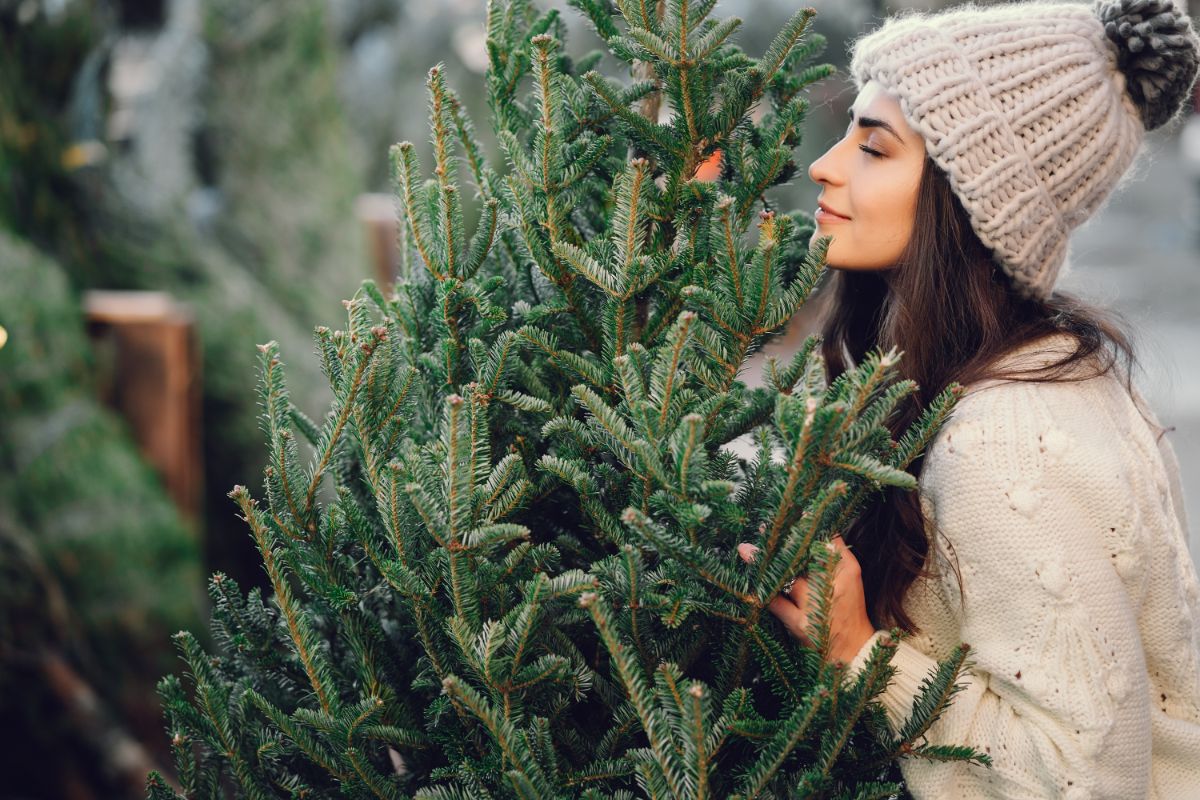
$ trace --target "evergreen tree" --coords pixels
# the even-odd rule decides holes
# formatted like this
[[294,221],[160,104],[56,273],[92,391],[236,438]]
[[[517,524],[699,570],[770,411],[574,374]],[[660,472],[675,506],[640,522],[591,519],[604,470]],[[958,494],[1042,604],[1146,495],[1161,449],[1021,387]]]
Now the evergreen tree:
[[[917,386],[896,378],[898,352],[876,352],[830,383],[812,336],[787,363],[768,363],[768,387],[749,390],[736,377],[747,357],[786,323],[821,278],[828,239],[815,240],[808,214],[773,210],[763,192],[789,179],[808,104],[802,92],[833,69],[810,63],[824,45],[807,8],[795,14],[761,58],[753,60],[727,41],[739,21],[709,19],[715,2],[573,0],[634,80],[621,82],[595,72],[603,51],[574,61],[562,52],[563,23],[556,11],[538,13],[524,0],[492,0],[487,12],[489,106],[506,168],[489,167],[461,103],[436,66],[428,75],[435,177],[424,181],[410,142],[392,148],[402,227],[402,280],[387,297],[369,281],[349,302],[346,330],[317,329],[314,341],[335,398],[325,420],[309,420],[290,402],[277,345],[261,345],[263,425],[270,450],[263,504],[240,485],[231,492],[263,557],[274,597],[241,590],[219,573],[210,582],[219,655],[205,654],[190,633],[177,634],[194,692],[170,675],[160,685],[185,796],[451,798],[889,797],[903,788],[888,776],[897,756],[988,761],[966,746],[930,746],[920,739],[954,695],[968,652],[964,644],[931,675],[904,728],[893,736],[877,698],[892,674],[893,643],[877,644],[857,677],[828,657],[833,551],[825,545],[883,485],[916,488],[907,468],[953,408],[960,387],[949,386],[897,442],[883,423]],[[791,638],[765,607],[795,574],[805,574],[820,593],[808,648]],[[469,232],[459,168],[466,164],[480,217]],[[748,464],[721,446],[751,431],[758,453]],[[724,171],[716,183],[694,180],[697,167],[720,149]],[[740,540],[760,547],[759,561],[746,566],[735,551]],[[150,797],[178,796],[154,774]],[[770,109],[757,124],[748,114],[759,103]],[[313,448],[303,465],[298,436]]]

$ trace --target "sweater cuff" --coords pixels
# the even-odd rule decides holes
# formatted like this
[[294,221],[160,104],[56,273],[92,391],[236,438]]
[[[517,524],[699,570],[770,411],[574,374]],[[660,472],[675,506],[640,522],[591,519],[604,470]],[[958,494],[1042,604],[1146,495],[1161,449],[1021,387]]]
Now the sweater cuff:
[[851,681],[857,678],[867,659],[875,643],[887,633],[882,630],[877,630],[861,647],[856,656],[852,659],[847,668],[846,677]]
[[[910,715],[921,684],[938,666],[938,662],[901,639],[896,645],[896,649],[890,663],[896,671],[885,690],[877,699],[885,708],[893,733],[897,732]],[[877,632],[865,643],[848,667],[848,675],[851,679],[856,678],[863,667],[876,641],[887,634],[886,630]]]

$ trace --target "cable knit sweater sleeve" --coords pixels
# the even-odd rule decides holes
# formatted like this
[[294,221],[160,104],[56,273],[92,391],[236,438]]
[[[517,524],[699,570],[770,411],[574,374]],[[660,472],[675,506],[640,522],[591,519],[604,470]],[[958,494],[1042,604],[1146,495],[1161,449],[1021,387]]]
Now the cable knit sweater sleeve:
[[[964,587],[960,598],[953,574],[942,580],[960,624],[960,640],[971,645],[973,666],[962,680],[966,686],[927,734],[929,742],[967,744],[991,755],[993,766],[905,759],[901,768],[914,798],[1067,798],[1077,800],[1145,798],[1150,794],[1151,726],[1147,672],[1136,605],[1112,560],[1114,550],[1130,548],[1113,540],[1132,506],[1146,507],[1128,473],[1146,466],[1130,462],[1083,385],[1007,383],[963,398],[927,453],[920,489],[958,560]],[[899,671],[881,698],[894,731],[907,716],[921,681],[936,667],[935,659],[903,640],[893,662]],[[858,670],[875,640],[870,640],[850,667]]]

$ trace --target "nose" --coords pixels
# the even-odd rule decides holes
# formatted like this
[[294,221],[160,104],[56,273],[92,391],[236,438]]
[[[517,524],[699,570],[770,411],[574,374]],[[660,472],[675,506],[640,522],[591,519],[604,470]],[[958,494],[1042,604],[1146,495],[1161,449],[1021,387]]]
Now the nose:
[[835,171],[832,157],[836,148],[836,143],[809,165],[808,174],[811,180],[815,183],[823,185],[837,182],[837,176]]

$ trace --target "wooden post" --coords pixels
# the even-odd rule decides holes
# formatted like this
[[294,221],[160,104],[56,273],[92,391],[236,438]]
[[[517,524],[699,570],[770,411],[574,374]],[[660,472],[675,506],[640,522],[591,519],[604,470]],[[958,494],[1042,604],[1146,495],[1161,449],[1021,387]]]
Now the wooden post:
[[101,398],[127,420],[140,451],[160,474],[168,492],[184,516],[194,521],[199,517],[202,482],[201,420],[201,366],[192,313],[163,292],[123,291],[90,291],[84,293],[84,310],[99,365]]
[[358,196],[355,206],[356,215],[364,226],[368,241],[368,247],[377,284],[387,295],[391,292],[399,275],[398,226],[396,200],[392,195],[381,193],[368,193]]

